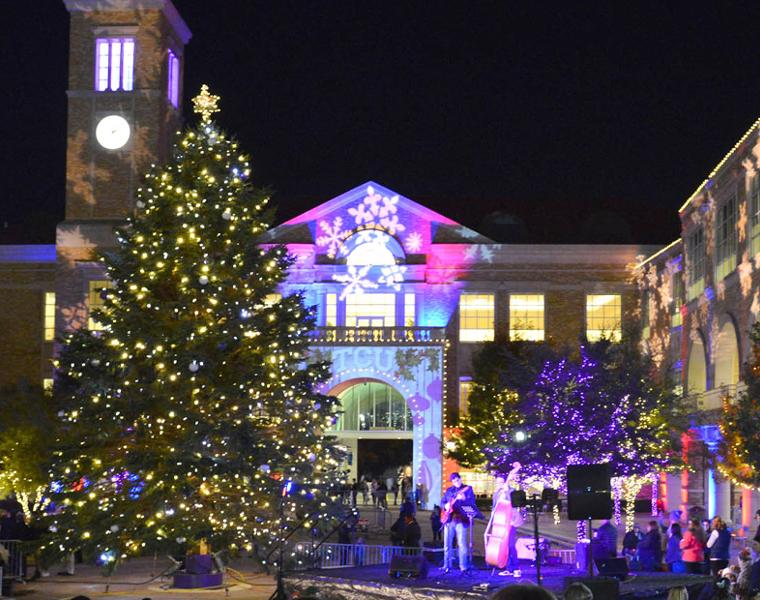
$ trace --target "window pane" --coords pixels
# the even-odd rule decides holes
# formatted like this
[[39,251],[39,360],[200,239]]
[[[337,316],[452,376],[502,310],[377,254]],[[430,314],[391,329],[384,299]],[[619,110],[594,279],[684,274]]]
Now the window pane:
[[494,294],[477,294],[463,293],[460,297],[460,341],[469,342],[492,341],[494,337]]
[[175,108],[177,108],[179,104],[179,60],[170,49],[168,52],[168,96],[170,101]]
[[111,47],[110,66],[110,89],[114,91],[120,89],[121,77],[121,69],[122,65],[121,58],[121,40],[111,40],[110,49]]
[[365,294],[351,294],[346,297],[346,327],[364,326],[383,327],[395,327],[395,294]]
[[736,268],[736,256],[737,252],[736,233],[736,196],[732,196],[729,200],[719,207],[716,216],[716,281],[720,281],[729,274]]
[[509,335],[511,340],[544,341],[544,295],[537,295],[510,295]]
[[473,385],[472,380],[460,380],[459,391],[459,417],[460,419],[465,416],[468,412],[468,407],[469,397],[471,393]]
[[49,341],[54,339],[55,333],[55,312],[56,296],[55,292],[45,292],[44,301],[44,340]]
[[96,91],[103,91],[107,89],[108,85],[109,63],[109,41],[105,39],[99,39],[96,43]]
[[337,327],[337,295],[333,293],[328,293],[325,298],[325,327]]
[[618,341],[621,339],[621,295],[607,294],[609,295],[587,295],[587,305],[586,309],[587,319],[586,336],[589,341],[597,341],[603,338]]
[[705,262],[705,249],[704,230],[700,227],[687,237],[687,255],[689,267],[689,279],[687,293],[690,300],[700,295],[704,290]]
[[122,89],[126,91],[131,91],[133,87],[134,49],[134,41],[130,39],[122,40],[123,46],[123,85]]
[[674,272],[671,280],[672,308],[672,314],[671,325],[675,327],[682,324],[681,308],[683,304],[684,289],[682,272]]
[[89,281],[88,304],[88,328],[94,331],[98,331],[103,329],[103,325],[94,318],[94,310],[103,308],[105,302],[103,290],[113,288],[113,282],[106,280]]
[[414,327],[416,324],[416,301],[414,293],[405,293],[405,304],[404,308],[405,322],[405,327]]

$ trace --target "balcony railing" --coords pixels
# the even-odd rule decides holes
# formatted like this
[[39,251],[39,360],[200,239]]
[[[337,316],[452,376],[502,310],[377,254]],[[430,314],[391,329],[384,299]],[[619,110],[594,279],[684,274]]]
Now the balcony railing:
[[347,345],[352,344],[382,344],[441,345],[446,342],[445,328],[413,327],[318,327],[309,334],[311,344]]
[[691,394],[686,398],[692,408],[698,411],[709,411],[722,409],[723,403],[723,399],[727,396],[733,401],[747,387],[742,381],[737,384],[725,385],[718,388],[695,394]]

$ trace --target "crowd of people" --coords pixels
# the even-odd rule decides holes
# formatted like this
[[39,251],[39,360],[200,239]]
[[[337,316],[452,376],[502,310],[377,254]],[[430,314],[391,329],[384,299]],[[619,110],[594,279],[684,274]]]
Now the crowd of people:
[[399,501],[403,502],[411,493],[415,496],[415,501],[419,502],[419,490],[414,490],[411,477],[400,474],[396,476],[390,475],[383,477],[373,477],[363,475],[358,481],[355,477],[351,483],[344,486],[343,493],[344,503],[356,507],[359,503],[360,496],[363,504],[367,505],[371,504],[373,507],[387,509],[392,498],[393,505],[398,505]]

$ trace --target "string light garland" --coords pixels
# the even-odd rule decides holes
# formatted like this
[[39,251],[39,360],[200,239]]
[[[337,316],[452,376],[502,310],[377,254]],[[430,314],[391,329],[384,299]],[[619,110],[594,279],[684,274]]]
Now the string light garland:
[[151,551],[170,552],[207,543],[215,550],[262,552],[309,513],[313,527],[329,527],[339,507],[343,455],[327,432],[336,409],[336,400],[315,390],[331,374],[328,363],[310,363],[309,335],[316,318],[297,293],[271,301],[293,261],[284,248],[258,245],[272,218],[268,194],[250,184],[251,164],[236,142],[210,120],[219,100],[204,87],[194,102],[202,122],[179,136],[171,163],[151,170],[137,193],[137,211],[117,234],[118,249],[101,258],[113,287],[103,290],[104,306],[93,314],[103,331],[77,330],[67,337],[58,362],[54,399],[60,409],[62,431],[51,472],[51,498],[60,509],[47,518],[49,531],[41,545],[42,555],[59,556],[80,548],[112,567],[119,561]]

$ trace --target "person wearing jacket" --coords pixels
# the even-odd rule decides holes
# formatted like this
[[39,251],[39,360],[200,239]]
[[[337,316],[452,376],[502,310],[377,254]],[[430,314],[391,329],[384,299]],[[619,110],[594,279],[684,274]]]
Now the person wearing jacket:
[[685,565],[686,572],[690,574],[701,574],[704,560],[704,554],[703,533],[698,522],[691,520],[689,526],[679,544],[682,554],[682,559]]
[[643,539],[638,546],[639,558],[642,570],[649,571],[655,571],[660,570],[662,559],[661,538],[659,524],[654,520],[649,522],[648,530]]
[[684,568],[680,543],[682,540],[681,525],[677,522],[673,522],[670,526],[668,533],[668,539],[666,547],[665,561],[668,571],[673,572],[684,572]]
[[710,550],[710,566],[711,574],[717,578],[720,571],[728,566],[730,555],[731,532],[724,521],[718,515],[712,519],[712,531],[707,541],[706,547]]

